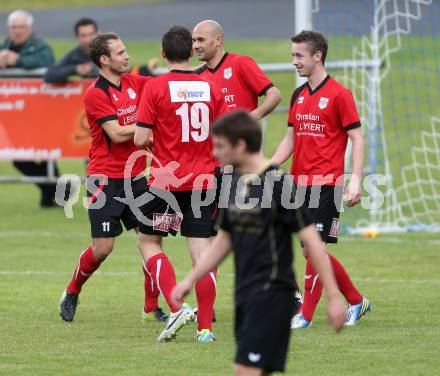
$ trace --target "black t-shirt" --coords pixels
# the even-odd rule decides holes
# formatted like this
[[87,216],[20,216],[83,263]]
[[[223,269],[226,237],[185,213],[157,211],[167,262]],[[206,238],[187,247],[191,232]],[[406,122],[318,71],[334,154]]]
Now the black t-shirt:
[[294,208],[295,189],[292,177],[286,174],[276,166],[266,165],[259,174],[244,176],[233,172],[228,208],[220,209],[216,225],[230,234],[234,251],[236,280],[235,287],[235,299],[237,305],[247,298],[250,294],[264,291],[281,289],[294,290],[292,234],[313,223],[306,208]]

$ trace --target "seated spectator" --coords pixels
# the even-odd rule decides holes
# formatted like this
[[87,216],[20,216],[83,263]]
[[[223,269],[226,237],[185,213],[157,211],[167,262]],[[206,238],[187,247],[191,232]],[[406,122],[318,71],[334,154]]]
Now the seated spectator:
[[143,76],[154,76],[154,70],[160,67],[161,65],[159,59],[155,58],[151,58],[146,65],[142,65],[133,67],[130,73],[133,74]]
[[[46,67],[54,63],[54,56],[51,47],[41,39],[36,37],[33,33],[33,16],[28,12],[21,10],[17,10],[9,14],[7,22],[9,30],[9,36],[2,45],[0,43],[0,69],[12,67],[26,69],[33,69]],[[13,161],[14,166],[25,175],[30,176],[47,176],[47,161],[37,162],[33,161]],[[37,184],[41,191],[40,206],[45,208],[55,206],[55,199],[56,185],[52,183]],[[58,170],[55,165],[55,175],[59,175]]]
[[90,78],[98,76],[98,69],[91,61],[87,54],[87,49],[89,43],[97,33],[97,23],[93,20],[89,18],[81,18],[74,26],[74,30],[76,41],[78,42],[78,46],[73,49],[64,56],[59,63],[50,67],[45,76],[45,82],[50,83],[67,83],[69,76],[78,75],[83,78]]
[[21,10],[17,10],[9,14],[7,21],[9,32],[9,36],[0,46],[0,69],[11,67],[27,69],[33,69],[46,67],[54,63],[54,55],[51,47],[44,41],[33,34],[33,16],[28,12]]

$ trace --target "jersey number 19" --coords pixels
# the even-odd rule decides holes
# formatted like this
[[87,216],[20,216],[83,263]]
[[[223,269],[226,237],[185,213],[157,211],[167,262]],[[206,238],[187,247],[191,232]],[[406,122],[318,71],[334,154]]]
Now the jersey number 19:
[[183,103],[181,107],[176,110],[176,114],[181,117],[182,123],[182,142],[190,142],[190,137],[196,142],[203,142],[208,138],[209,134],[209,108],[207,104],[202,102],[196,102],[190,106],[188,103]]

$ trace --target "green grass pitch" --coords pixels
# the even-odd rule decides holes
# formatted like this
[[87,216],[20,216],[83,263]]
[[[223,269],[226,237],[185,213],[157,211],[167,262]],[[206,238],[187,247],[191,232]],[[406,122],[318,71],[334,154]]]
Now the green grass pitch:
[[[79,202],[74,208],[74,219],[67,219],[61,209],[38,210],[38,190],[32,185],[7,185],[0,186],[0,375],[43,376],[73,375],[164,376],[190,376],[231,375],[234,354],[233,326],[233,271],[230,257],[220,268],[216,309],[218,320],[215,330],[218,340],[211,344],[198,344],[195,340],[195,324],[183,328],[175,342],[167,344],[157,344],[156,339],[162,328],[161,324],[141,322],[140,316],[143,303],[143,276],[134,233],[124,233],[117,241],[114,252],[84,287],[74,323],[63,323],[58,314],[58,303],[61,293],[70,278],[80,252],[90,244],[87,214]],[[381,236],[377,238],[342,237],[339,244],[330,248],[350,272],[359,288],[372,301],[372,310],[356,327],[347,329],[337,336],[326,324],[323,303],[319,305],[311,330],[292,333],[287,375],[348,375],[440,375],[438,356],[440,341],[440,281],[439,277],[440,243],[438,234],[414,234]],[[259,62],[288,61],[290,45],[288,41],[230,41],[228,50],[250,54]],[[179,237],[165,240],[165,249],[175,266],[180,280],[191,267],[184,239]],[[285,132],[286,118],[284,114],[271,117],[264,150],[270,155]],[[158,44],[150,42],[127,43],[133,62],[139,63],[149,57],[158,55]],[[282,91],[285,105],[295,81],[291,75],[278,74],[272,77]],[[76,161],[62,161],[61,172],[84,174],[83,163]],[[295,267],[301,285],[304,263],[297,243]],[[53,41],[58,57],[73,45],[67,42]],[[10,164],[3,161],[0,165],[0,175],[15,174]],[[194,304],[196,299],[192,293],[187,302]]]

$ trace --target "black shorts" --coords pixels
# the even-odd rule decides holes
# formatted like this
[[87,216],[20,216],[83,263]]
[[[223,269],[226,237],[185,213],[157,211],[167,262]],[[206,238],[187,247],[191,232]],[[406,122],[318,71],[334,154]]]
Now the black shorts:
[[277,291],[271,290],[272,291],[262,292],[249,296],[243,303],[236,305],[235,316],[235,335],[237,346],[235,363],[260,368],[267,372],[284,371],[286,362],[291,331],[290,326],[293,313],[293,292],[288,290],[281,290]]
[[[140,208],[143,216],[140,220],[139,231],[144,234],[151,235],[160,235],[165,237],[169,234],[175,236],[180,229],[182,235],[186,237],[204,238],[208,238],[215,235],[214,226],[216,209],[215,196],[215,189],[199,191],[168,191],[152,188],[150,187],[148,191],[150,195],[149,200]],[[199,198],[203,201],[208,200],[209,204],[199,204]]]
[[214,175],[216,179],[216,197],[215,199],[217,206],[220,198],[222,182],[223,174],[220,167],[216,167],[214,171]]
[[[324,186],[307,187],[304,205],[308,208],[313,222],[323,241],[327,243],[337,243],[339,230],[339,213],[342,201],[342,187]],[[314,192],[318,192],[321,187],[319,198],[319,202],[316,194],[311,195],[313,188]],[[299,186],[297,189],[301,189]]]
[[[127,230],[139,227],[139,223],[135,215],[132,211],[129,205],[118,200],[115,198],[126,198],[124,183],[124,179],[108,179],[107,184],[101,185],[97,177],[88,177],[88,190],[89,204],[88,213],[91,226],[91,232],[92,238],[106,238],[119,236],[123,231],[121,221]],[[143,194],[147,191],[147,181],[145,176],[136,180],[131,179],[125,183],[130,185],[135,198]]]
[[[216,179],[215,205],[213,219],[215,224],[219,212],[219,208],[228,206],[229,195],[230,185],[228,187],[228,182],[223,180],[224,174],[220,167],[216,167],[214,171],[214,175]],[[217,235],[217,230],[214,228],[214,235]],[[232,174],[228,174],[229,176]]]

